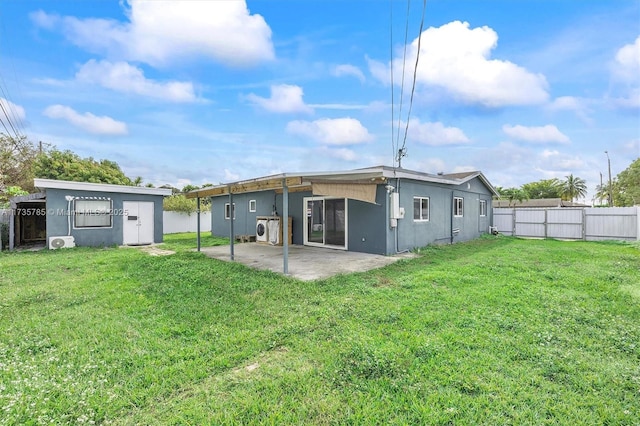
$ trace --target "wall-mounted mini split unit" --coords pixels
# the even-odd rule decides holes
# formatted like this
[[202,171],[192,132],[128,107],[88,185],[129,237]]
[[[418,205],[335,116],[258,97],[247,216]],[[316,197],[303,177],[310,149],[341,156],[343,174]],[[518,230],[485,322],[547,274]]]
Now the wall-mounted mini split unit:
[[75,247],[75,241],[73,236],[55,236],[49,238],[49,249],[70,248]]

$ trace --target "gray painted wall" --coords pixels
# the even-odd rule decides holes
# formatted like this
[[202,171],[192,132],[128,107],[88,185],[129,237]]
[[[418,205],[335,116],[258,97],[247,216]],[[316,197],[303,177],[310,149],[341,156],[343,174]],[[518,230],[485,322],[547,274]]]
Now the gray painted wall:
[[[76,246],[102,246],[121,245],[123,241],[123,224],[124,216],[122,215],[123,201],[139,201],[154,202],[154,243],[163,242],[163,197],[155,195],[134,194],[54,189],[46,189],[47,227],[47,243],[50,236],[63,236],[68,234],[68,225],[66,212],[69,205],[64,196],[69,195],[76,197],[111,197],[113,213],[111,228],[91,228],[73,229],[73,216],[71,222],[71,234],[74,238]],[[73,210],[73,201],[71,205]]]
[[[474,239],[487,232],[491,221],[491,204],[492,194],[480,180],[477,178],[458,186],[438,184],[409,180],[402,180],[399,185],[395,181],[390,183],[399,188],[400,198],[400,205],[405,208],[405,218],[398,220],[397,230],[389,229],[390,238],[394,243],[388,247],[388,255],[395,252],[395,240],[397,231],[398,247],[398,251],[410,250],[432,244],[438,244],[465,241]],[[418,222],[413,220],[413,197],[428,197],[430,201],[430,217],[428,222]],[[453,197],[460,197],[464,199],[463,217],[453,217]],[[479,216],[480,200],[485,200],[487,204],[487,211],[484,217]],[[459,233],[452,236],[452,229],[460,229]]]
[[[453,237],[453,242],[465,241],[474,239],[487,232],[492,220],[491,191],[477,178],[458,186],[444,185],[404,179],[399,182],[393,180],[388,183],[396,187],[400,195],[400,206],[405,208],[405,219],[399,219],[397,228],[390,228],[389,212],[390,200],[384,185],[377,185],[376,204],[348,199],[348,250],[353,251],[388,255],[433,244],[452,243],[451,228],[459,228],[460,232]],[[283,215],[282,194],[277,194],[273,191],[263,191],[232,196],[236,207],[236,219],[234,223],[234,235],[255,235],[256,216],[271,216],[275,208],[278,215]],[[293,220],[293,244],[303,244],[304,207],[302,198],[313,196],[310,192],[289,193],[289,215]],[[211,231],[213,236],[229,237],[229,220],[224,220],[225,204],[229,202],[229,196],[212,197]],[[430,198],[430,220],[426,222],[417,222],[413,220],[413,200],[414,196]],[[464,198],[464,216],[460,218],[453,218],[453,196]],[[479,217],[480,200],[485,200],[487,204],[486,216]],[[256,200],[256,213],[249,212],[249,200]]]

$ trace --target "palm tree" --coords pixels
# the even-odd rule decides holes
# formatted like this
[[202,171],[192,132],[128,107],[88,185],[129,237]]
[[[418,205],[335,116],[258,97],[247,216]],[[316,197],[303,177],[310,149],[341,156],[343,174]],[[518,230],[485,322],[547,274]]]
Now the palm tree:
[[609,191],[609,187],[608,183],[604,183],[602,184],[598,184],[596,187],[596,198],[600,204],[598,205],[602,205],[604,199],[608,201]]
[[142,186],[143,180],[144,179],[140,176],[137,176],[132,182],[134,186]]
[[587,190],[586,181],[578,177],[574,177],[572,173],[571,175],[566,176],[566,180],[562,184],[562,193],[563,197],[568,197],[572,202],[574,199],[586,197]]
[[512,204],[515,205],[516,201],[522,202],[529,199],[527,192],[519,188],[512,188],[502,189],[501,187],[500,196],[501,199],[507,199],[509,203],[508,204],[510,208]]

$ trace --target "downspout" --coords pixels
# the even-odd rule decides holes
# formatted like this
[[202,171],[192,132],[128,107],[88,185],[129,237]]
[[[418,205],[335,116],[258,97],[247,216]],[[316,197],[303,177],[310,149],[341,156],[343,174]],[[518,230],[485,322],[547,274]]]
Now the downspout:
[[9,247],[8,247],[10,251],[14,250],[15,236],[15,221],[16,213],[17,209],[12,207],[12,211],[10,212],[9,221]]
[[231,187],[229,185],[229,198],[230,224],[229,228],[230,236],[230,260],[234,262],[234,239],[235,241],[234,232],[234,216],[233,199],[233,195],[231,191]]
[[288,276],[288,260],[289,242],[288,244],[289,226],[288,220],[289,214],[289,198],[288,187],[286,182],[286,178],[283,178],[282,184],[283,186],[283,219],[282,217],[283,225],[283,274]]
[[454,191],[451,191],[450,209],[450,244],[453,244],[454,240],[453,226],[454,222]]
[[201,250],[201,238],[200,234],[201,230],[201,209],[200,211],[201,205],[201,200],[199,196],[197,198],[197,207],[196,211],[197,215],[197,251],[200,252]]

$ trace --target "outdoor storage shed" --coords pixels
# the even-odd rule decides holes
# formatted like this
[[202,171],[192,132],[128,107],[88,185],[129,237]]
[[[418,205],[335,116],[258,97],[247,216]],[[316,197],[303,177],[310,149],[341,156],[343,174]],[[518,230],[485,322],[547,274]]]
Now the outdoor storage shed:
[[163,197],[172,194],[170,189],[66,181],[43,179],[35,179],[33,185],[42,192],[23,197],[16,197],[10,201],[13,212],[10,227],[10,250],[13,246],[42,241],[50,248],[83,246],[139,245],[163,242]]

